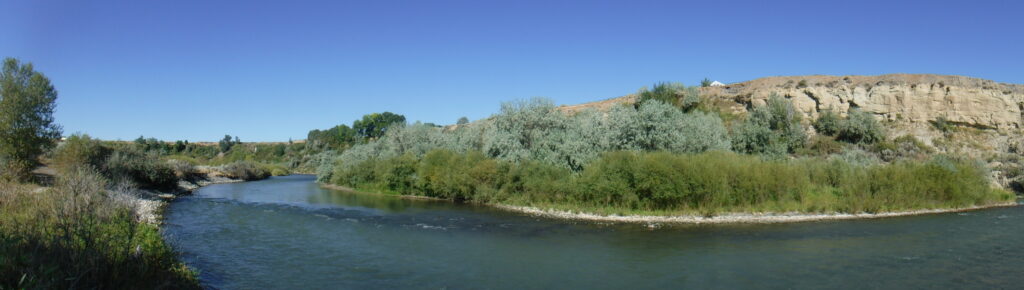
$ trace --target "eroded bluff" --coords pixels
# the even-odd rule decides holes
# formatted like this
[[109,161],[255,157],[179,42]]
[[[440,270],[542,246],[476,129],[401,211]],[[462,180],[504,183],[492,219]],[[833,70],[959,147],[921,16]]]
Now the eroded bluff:
[[806,120],[814,120],[822,111],[831,110],[843,115],[855,108],[872,113],[883,119],[899,123],[927,123],[943,119],[958,125],[987,129],[1020,129],[1024,121],[1021,114],[1024,103],[1024,85],[1006,84],[982,79],[958,76],[893,74],[878,76],[810,76],[770,77],[716,87],[702,88],[702,94],[731,105],[734,110],[740,112],[755,106],[763,105],[770,95],[775,94],[791,99],[798,110],[805,114]]

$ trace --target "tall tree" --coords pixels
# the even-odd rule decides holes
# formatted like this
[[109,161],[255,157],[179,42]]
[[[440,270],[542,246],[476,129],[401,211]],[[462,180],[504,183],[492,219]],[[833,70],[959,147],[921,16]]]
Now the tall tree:
[[222,139],[218,142],[219,148],[221,152],[226,152],[232,148],[234,144],[230,135],[225,135],[223,139]]
[[13,58],[6,58],[3,63],[3,69],[0,75],[0,161],[3,172],[10,177],[23,178],[35,167],[39,165],[38,157],[47,150],[53,147],[61,134],[61,127],[54,123],[53,113],[56,106],[57,93],[47,77],[34,70],[31,63],[21,63]]
[[381,113],[375,113],[364,115],[361,120],[356,120],[352,127],[360,137],[367,140],[382,137],[390,125],[399,124],[405,124],[406,118],[402,115],[396,114],[389,112],[385,112]]

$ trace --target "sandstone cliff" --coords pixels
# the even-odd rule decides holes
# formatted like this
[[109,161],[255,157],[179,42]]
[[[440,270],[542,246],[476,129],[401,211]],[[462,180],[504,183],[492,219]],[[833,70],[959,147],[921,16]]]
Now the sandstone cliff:
[[1024,123],[1021,113],[1024,102],[1024,85],[1005,84],[983,79],[958,76],[893,74],[877,76],[805,76],[771,77],[717,87],[704,88],[701,93],[707,97],[733,102],[733,110],[744,111],[752,106],[762,105],[771,94],[777,94],[792,100],[796,108],[812,120],[825,110],[831,110],[842,115],[855,108],[872,113],[882,119],[898,123],[929,123],[942,118],[955,124],[985,129],[1020,129]]
[[[994,129],[1007,130],[1024,128],[1022,109],[1024,105],[1024,85],[999,83],[989,80],[959,76],[900,74],[891,74],[876,76],[799,76],[769,77],[716,87],[701,88],[701,95],[737,113],[743,113],[755,106],[763,105],[770,95],[777,94],[791,100],[797,109],[805,114],[805,120],[814,120],[825,109],[844,115],[851,109],[858,109],[875,114],[879,119],[890,121],[896,124],[928,124],[942,118],[954,124],[982,129]],[[615,104],[635,102],[635,94],[596,102],[561,107],[562,111],[572,112],[588,108],[604,109]]]

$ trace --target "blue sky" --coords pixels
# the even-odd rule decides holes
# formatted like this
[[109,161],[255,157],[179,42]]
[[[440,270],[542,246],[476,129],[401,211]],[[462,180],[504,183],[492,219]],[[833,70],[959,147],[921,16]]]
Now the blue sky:
[[497,112],[500,102],[543,95],[560,104],[574,104],[629,94],[656,81],[680,81],[691,85],[706,77],[728,83],[775,75],[925,73],[965,75],[1012,83],[1024,83],[1023,5],[1012,1],[905,1],[732,1],[323,1],[32,1],[0,1],[0,54],[31,62],[51,78],[60,93],[56,117],[67,133],[84,132],[100,138],[129,140],[142,135],[168,140],[217,140],[225,134],[237,135],[244,141],[279,141],[305,138],[307,130],[351,122],[367,112],[392,111],[410,119],[449,125],[462,115],[476,120]]

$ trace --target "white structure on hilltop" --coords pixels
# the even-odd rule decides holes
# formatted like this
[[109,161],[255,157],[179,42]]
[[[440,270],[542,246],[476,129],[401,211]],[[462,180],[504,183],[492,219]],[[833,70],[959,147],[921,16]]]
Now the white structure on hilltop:
[[711,83],[710,86],[715,87],[719,86],[723,86],[726,85],[718,81],[715,81]]

